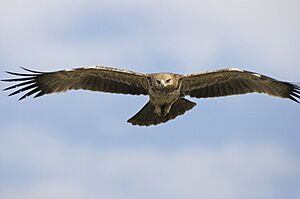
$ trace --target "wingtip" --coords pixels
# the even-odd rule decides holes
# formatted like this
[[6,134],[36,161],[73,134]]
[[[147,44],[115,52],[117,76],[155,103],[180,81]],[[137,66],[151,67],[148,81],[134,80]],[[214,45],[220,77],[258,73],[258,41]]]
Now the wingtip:
[[9,79],[1,79],[1,81],[6,82],[12,81]]
[[33,98],[35,98],[43,96],[45,93],[42,91],[38,92]]
[[17,100],[20,101],[26,98],[28,96],[25,95],[23,96],[22,97]]
[[296,98],[291,95],[290,97],[289,95],[289,99],[290,99],[299,104],[300,104],[300,103]]
[[300,83],[298,82],[291,82],[293,83],[288,83],[289,87],[290,87],[290,91],[288,97],[290,99],[299,104],[300,104]]
[[33,73],[29,74],[19,73],[7,71],[5,72],[11,75],[22,76],[32,76],[30,77],[37,75],[35,74],[31,74]]
[[2,91],[6,91],[11,89],[11,87],[7,87],[3,89],[2,90]]
[[9,97],[14,95],[18,93],[14,92],[7,95],[9,96]]
[[28,72],[39,74],[43,73],[42,72],[38,71],[35,71],[24,67],[20,66],[20,68]]
[[297,92],[294,91],[289,95],[289,99],[294,100],[292,101],[296,101],[295,102],[300,104],[299,99],[300,101],[300,96],[299,92]]

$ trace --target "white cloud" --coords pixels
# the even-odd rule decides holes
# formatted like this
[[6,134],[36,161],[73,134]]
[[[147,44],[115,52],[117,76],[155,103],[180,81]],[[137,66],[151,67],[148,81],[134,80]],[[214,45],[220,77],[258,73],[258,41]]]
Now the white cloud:
[[[222,1],[157,1],[119,1],[69,1],[44,1],[30,0],[24,5],[22,1],[3,1],[0,9],[1,43],[1,53],[10,64],[29,64],[35,67],[59,68],[72,66],[98,64],[117,65],[143,71],[164,70],[171,70],[175,67],[183,72],[193,72],[216,68],[215,64],[226,66],[233,64],[237,67],[243,67],[278,76],[286,79],[298,77],[300,60],[298,54],[300,41],[298,37],[300,31],[298,19],[300,14],[297,9],[300,4],[296,1],[238,1],[234,0]],[[90,26],[101,26],[103,22],[110,24],[120,32],[115,36],[108,36],[100,33],[93,39],[89,41],[83,41],[79,38],[69,41],[63,36],[65,33],[72,34],[84,27],[81,20],[85,23],[96,23]],[[162,57],[175,64],[165,66],[156,62],[149,70],[144,67],[153,63],[153,53]],[[81,18],[89,15],[87,19]],[[174,58],[174,63],[169,60]],[[124,35],[124,31],[130,32]],[[123,20],[115,20],[119,18]]]
[[[26,128],[24,129],[10,129],[1,134],[0,155],[0,162],[5,171],[11,174],[17,172],[20,176],[5,174],[6,178],[1,178],[0,183],[5,185],[5,189],[2,189],[1,198],[11,199],[24,198],[89,198],[147,198],[220,198],[224,199],[245,198],[277,198],[278,194],[282,194],[282,189],[277,185],[284,182],[293,188],[293,180],[299,178],[299,162],[297,158],[278,146],[269,144],[253,145],[244,146],[239,144],[232,144],[216,149],[199,147],[195,148],[188,148],[172,151],[161,149],[123,148],[111,149],[113,148],[99,149],[88,146],[69,144],[59,138],[52,136],[50,132],[45,132]],[[14,181],[22,180],[23,184],[16,183],[10,184],[12,177]],[[296,192],[292,192],[289,198],[294,198]]]

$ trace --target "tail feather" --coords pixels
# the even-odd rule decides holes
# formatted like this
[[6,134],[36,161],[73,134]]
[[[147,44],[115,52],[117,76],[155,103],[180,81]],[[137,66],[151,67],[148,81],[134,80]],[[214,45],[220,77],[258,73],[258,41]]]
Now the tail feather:
[[155,108],[153,104],[149,101],[148,102],[140,111],[127,121],[128,122],[134,125],[144,126],[155,125],[162,123],[164,123],[170,120],[174,119],[178,116],[183,114],[187,111],[193,108],[196,104],[197,103],[195,103],[183,98],[179,98],[172,106],[169,113],[168,114],[164,116],[160,116],[154,112]]

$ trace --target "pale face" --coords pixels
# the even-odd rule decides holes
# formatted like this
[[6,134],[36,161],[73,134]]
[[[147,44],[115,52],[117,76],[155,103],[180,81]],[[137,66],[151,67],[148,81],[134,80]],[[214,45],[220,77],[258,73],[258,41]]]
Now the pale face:
[[165,73],[161,74],[156,74],[153,79],[152,81],[154,81],[153,84],[156,88],[160,89],[164,89],[175,88],[177,86],[177,82],[175,76],[171,74]]

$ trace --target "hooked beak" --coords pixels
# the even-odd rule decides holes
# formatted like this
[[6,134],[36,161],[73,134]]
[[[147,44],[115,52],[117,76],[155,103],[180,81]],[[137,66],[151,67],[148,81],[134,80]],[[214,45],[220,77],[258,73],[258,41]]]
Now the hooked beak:
[[166,82],[163,80],[161,80],[161,85],[160,83],[161,88],[165,88],[166,86]]

